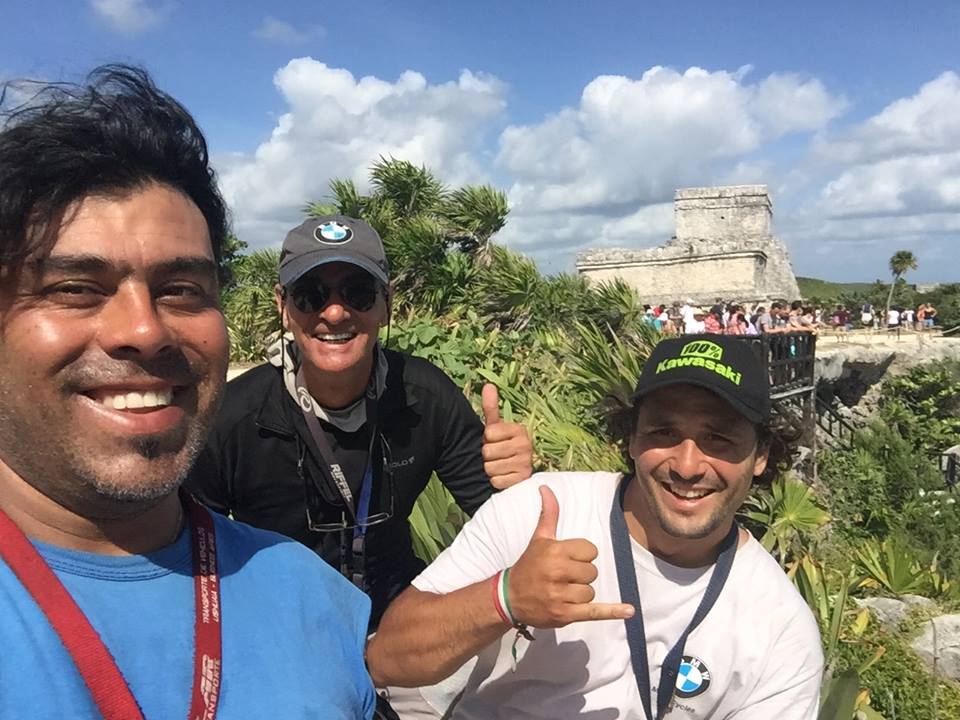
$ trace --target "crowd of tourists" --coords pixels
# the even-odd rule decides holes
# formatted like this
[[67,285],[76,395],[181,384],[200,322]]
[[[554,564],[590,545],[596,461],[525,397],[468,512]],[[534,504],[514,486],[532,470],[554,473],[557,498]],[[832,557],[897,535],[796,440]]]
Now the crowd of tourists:
[[[7,113],[0,134],[0,661],[0,717],[137,719],[382,718],[702,720],[815,720],[824,661],[816,619],[776,561],[734,518],[753,485],[766,485],[790,463],[791,447],[772,422],[768,375],[747,344],[723,335],[811,326],[803,306],[697,311],[689,302],[669,321],[682,336],[661,340],[643,367],[621,437],[628,473],[593,467],[578,472],[533,474],[533,448],[525,427],[500,418],[497,387],[483,388],[482,420],[443,371],[424,360],[380,347],[379,329],[391,321],[390,268],[380,236],[364,220],[338,215],[308,219],[284,237],[274,296],[284,332],[266,363],[225,385],[229,343],[219,298],[228,223],[203,135],[188,111],[137,68],[110,66],[97,69],[84,85],[38,85],[31,101]],[[434,474],[472,518],[449,548],[427,567],[413,552],[409,519],[418,497]]]
[[916,310],[899,306],[890,307],[884,319],[869,301],[861,306],[857,315],[844,304],[837,304],[832,311],[819,305],[804,304],[800,299],[789,303],[774,301],[767,306],[758,304],[749,309],[743,304],[733,302],[725,303],[719,297],[710,308],[699,305],[692,299],[667,305],[644,305],[644,321],[665,334],[715,334],[756,336],[765,333],[804,332],[815,333],[828,329],[838,333],[847,333],[856,327],[877,330],[881,328],[911,330],[919,332],[933,329],[936,323],[937,310],[932,303],[921,303]]

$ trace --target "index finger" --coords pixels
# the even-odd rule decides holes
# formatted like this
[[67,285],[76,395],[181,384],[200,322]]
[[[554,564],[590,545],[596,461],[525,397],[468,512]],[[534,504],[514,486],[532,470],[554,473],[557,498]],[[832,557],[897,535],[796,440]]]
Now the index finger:
[[635,608],[631,605],[624,603],[586,603],[582,604],[570,604],[568,611],[568,622],[577,622],[607,620],[621,620],[631,618],[635,613]]

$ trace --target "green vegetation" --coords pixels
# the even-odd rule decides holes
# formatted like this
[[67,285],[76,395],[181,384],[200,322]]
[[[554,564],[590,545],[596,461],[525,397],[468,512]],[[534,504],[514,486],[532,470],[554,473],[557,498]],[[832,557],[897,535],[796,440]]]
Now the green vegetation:
[[802,298],[819,298],[827,301],[845,296],[852,296],[858,294],[870,292],[874,287],[874,283],[865,282],[845,283],[839,283],[813,278],[796,276]]
[[[389,336],[382,337],[390,346],[428,359],[446,372],[479,409],[480,386],[489,380],[500,388],[505,417],[525,423],[533,437],[538,470],[623,469],[622,449],[612,438],[622,435],[623,408],[658,334],[646,323],[636,294],[623,283],[594,286],[577,276],[542,276],[530,260],[491,241],[507,219],[504,194],[488,186],[447,189],[425,168],[382,158],[371,170],[371,194],[363,195],[348,181],[333,181],[329,201],[306,206],[311,215],[335,211],[366,218],[384,237],[397,290]],[[813,610],[821,629],[827,663],[821,718],[923,720],[960,717],[960,691],[954,683],[933,680],[909,648],[907,630],[886,630],[853,603],[855,598],[916,592],[935,599],[944,610],[960,607],[960,514],[953,494],[944,489],[937,462],[939,451],[960,441],[960,363],[941,363],[917,368],[884,384],[877,422],[855,434],[853,450],[825,450],[819,456],[820,482],[814,487],[796,477],[780,478],[769,490],[756,490],[744,510],[743,521],[777,558]],[[278,330],[273,295],[278,254],[264,251],[243,256],[237,243],[231,262],[235,280],[223,293],[234,360],[258,360]],[[416,552],[429,561],[452,540],[465,518],[434,477],[411,516]],[[834,285],[800,278],[802,293],[858,307],[865,298],[881,309],[892,288],[886,283]],[[911,306],[927,299],[939,308],[941,322],[960,322],[960,284],[921,297],[897,278],[895,301]]]

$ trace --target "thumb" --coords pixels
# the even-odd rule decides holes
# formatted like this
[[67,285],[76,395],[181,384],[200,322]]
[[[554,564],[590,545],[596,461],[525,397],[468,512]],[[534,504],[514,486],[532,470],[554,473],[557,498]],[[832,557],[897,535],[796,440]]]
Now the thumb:
[[499,407],[499,396],[497,387],[490,383],[485,383],[482,389],[481,401],[485,425],[491,425],[501,422]]
[[542,507],[537,526],[533,535],[534,538],[540,538],[555,539],[558,522],[559,510],[559,503],[553,491],[547,485],[541,485],[539,489]]

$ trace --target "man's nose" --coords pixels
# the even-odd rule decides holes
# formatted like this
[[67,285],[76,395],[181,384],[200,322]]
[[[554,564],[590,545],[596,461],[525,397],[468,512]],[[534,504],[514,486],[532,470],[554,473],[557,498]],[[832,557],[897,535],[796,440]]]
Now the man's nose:
[[704,464],[705,456],[693,438],[684,438],[676,447],[672,471],[685,480],[696,480],[704,474],[705,470]]
[[330,296],[326,304],[322,309],[320,315],[325,322],[331,325],[335,325],[349,318],[349,309],[343,300],[338,291],[333,291]]
[[130,354],[145,357],[153,357],[172,347],[175,341],[174,336],[163,314],[159,311],[149,287],[139,284],[123,285],[107,302],[101,314],[101,322],[98,334],[100,344],[108,354]]

